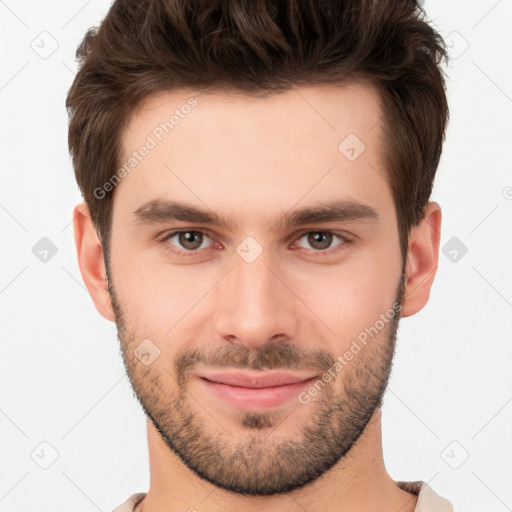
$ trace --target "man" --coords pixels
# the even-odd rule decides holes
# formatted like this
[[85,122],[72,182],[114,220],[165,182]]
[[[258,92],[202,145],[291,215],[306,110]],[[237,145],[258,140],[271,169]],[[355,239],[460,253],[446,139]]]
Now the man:
[[437,267],[441,220],[440,206],[429,200],[449,114],[440,62],[446,56],[443,41],[424,19],[421,9],[411,0],[267,1],[117,0],[97,31],[90,30],[79,49],[81,68],[69,92],[70,144],[76,176],[86,201],[75,208],[75,237],[81,273],[99,313],[116,323],[127,373],[148,419],[150,491],[133,495],[115,511],[336,511],[452,511],[450,503],[422,481],[395,483],[384,467],[381,438],[381,408],[392,365],[399,318],[413,315],[426,305]]

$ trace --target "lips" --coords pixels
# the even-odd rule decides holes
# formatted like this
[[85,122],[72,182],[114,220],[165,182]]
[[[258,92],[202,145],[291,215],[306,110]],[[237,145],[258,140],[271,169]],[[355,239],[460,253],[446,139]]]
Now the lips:
[[302,374],[287,372],[266,372],[231,371],[227,372],[203,372],[198,376],[212,382],[233,386],[256,389],[268,388],[278,386],[282,386],[301,383],[314,377],[311,373],[307,374]]
[[297,398],[300,392],[314,381],[316,377],[309,374],[302,374],[286,372],[266,372],[231,371],[227,372],[214,372],[202,373],[197,380],[206,394],[216,401],[220,400],[224,403],[239,410],[254,411],[264,411],[297,403]]

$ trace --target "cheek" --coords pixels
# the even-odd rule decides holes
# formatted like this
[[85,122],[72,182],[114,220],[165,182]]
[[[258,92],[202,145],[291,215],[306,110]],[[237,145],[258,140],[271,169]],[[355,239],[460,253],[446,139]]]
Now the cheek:
[[337,345],[348,342],[366,328],[375,324],[378,319],[391,308],[394,303],[401,274],[401,262],[398,254],[386,260],[380,256],[386,252],[367,250],[339,265],[303,267],[292,279],[295,284],[291,286],[312,312],[310,317],[317,325],[318,319],[330,329],[321,328]]
[[120,242],[111,254],[112,274],[117,298],[124,312],[128,326],[140,336],[152,336],[157,340],[166,335],[170,336],[187,325],[187,319],[191,317],[200,310],[195,308],[202,299],[215,284],[218,278],[213,267],[211,271],[197,265],[171,265],[164,261],[150,261],[122,249]]

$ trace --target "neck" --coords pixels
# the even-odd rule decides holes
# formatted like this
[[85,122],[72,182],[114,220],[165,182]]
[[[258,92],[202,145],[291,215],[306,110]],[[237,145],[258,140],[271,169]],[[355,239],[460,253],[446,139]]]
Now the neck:
[[202,479],[184,465],[182,461],[169,449],[149,419],[147,424],[150,467],[150,488],[145,498],[136,509],[137,512],[163,512],[186,511],[216,512],[239,509],[249,512],[257,512],[263,510],[270,512],[283,512],[293,510],[301,510],[329,512],[372,512],[376,510],[383,512],[413,512],[416,505],[417,497],[400,489],[388,474],[383,461],[381,427],[381,410],[377,408],[361,437],[348,454],[332,468],[312,483],[284,495],[260,496],[245,496],[225,491]]

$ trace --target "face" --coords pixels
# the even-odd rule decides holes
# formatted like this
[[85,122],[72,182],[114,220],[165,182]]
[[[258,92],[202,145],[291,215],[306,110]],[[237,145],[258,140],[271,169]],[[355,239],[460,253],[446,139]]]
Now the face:
[[253,495],[284,493],[313,481],[347,456],[380,403],[389,378],[403,294],[403,268],[392,192],[385,178],[378,95],[371,87],[354,84],[342,88],[306,87],[264,98],[176,91],[151,98],[133,117],[123,137],[124,159],[131,167],[115,188],[109,262],[109,287],[126,369],[138,399],[168,447],[197,475],[226,490]]

